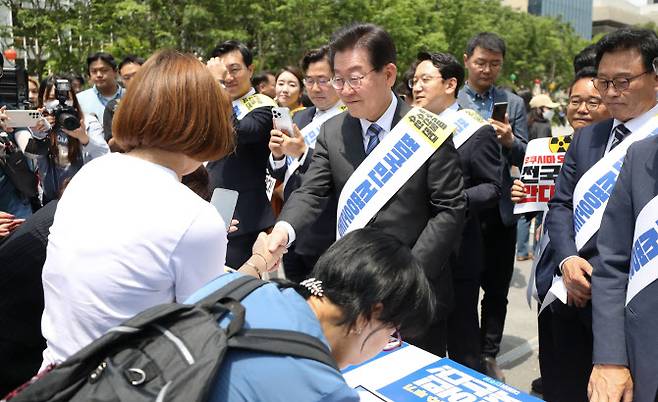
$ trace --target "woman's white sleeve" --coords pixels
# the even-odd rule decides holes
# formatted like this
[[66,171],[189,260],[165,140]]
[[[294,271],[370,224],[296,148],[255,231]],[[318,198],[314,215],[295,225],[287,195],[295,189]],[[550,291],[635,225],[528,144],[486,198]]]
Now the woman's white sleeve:
[[175,285],[175,299],[180,302],[184,301],[197,290],[218,276],[224,273],[227,243],[227,233],[222,221],[217,212],[209,203],[208,208],[204,208],[192,223],[179,242],[171,257],[171,266],[174,271]]

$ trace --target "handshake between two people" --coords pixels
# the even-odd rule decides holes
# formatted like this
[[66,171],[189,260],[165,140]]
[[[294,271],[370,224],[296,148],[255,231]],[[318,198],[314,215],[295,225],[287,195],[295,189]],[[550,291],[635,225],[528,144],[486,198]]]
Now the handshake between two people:
[[238,271],[251,274],[255,273],[257,277],[262,277],[262,274],[271,272],[277,270],[284,254],[287,253],[288,239],[288,234],[286,230],[281,228],[274,228],[269,235],[263,232],[260,233],[252,248],[252,255]]

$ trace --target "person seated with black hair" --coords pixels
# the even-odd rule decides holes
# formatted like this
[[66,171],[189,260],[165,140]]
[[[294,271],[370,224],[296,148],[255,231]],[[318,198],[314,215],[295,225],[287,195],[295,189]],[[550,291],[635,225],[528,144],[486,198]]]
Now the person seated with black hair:
[[[260,286],[242,301],[246,310],[246,325],[250,328],[283,329],[301,332],[320,339],[326,346],[340,369],[361,363],[375,356],[403,331],[407,333],[420,333],[434,315],[435,299],[430,285],[419,262],[412,254],[410,249],[394,237],[376,229],[366,228],[351,232],[332,245],[316,264],[310,279],[299,285],[288,281]],[[359,395],[345,383],[340,372],[327,365],[313,360],[247,351],[229,350],[211,386],[209,401],[359,401]],[[194,303],[242,275],[226,274],[211,282],[194,294],[187,302]],[[218,325],[224,326],[229,323],[221,320]]]

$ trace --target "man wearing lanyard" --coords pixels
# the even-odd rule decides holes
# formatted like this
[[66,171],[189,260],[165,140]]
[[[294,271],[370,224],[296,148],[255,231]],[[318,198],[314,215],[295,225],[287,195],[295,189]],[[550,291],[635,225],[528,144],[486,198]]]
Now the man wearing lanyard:
[[212,52],[213,61],[220,61],[226,73],[220,80],[233,101],[236,150],[232,153],[219,161],[210,161],[207,166],[210,182],[210,189],[223,188],[234,190],[239,192],[234,218],[240,222],[238,231],[228,235],[228,243],[226,259],[226,265],[233,268],[239,268],[251,255],[252,247],[260,231],[270,227],[274,224],[274,215],[266,193],[265,178],[269,154],[268,141],[273,127],[271,106],[275,105],[271,98],[264,95],[257,95],[256,100],[261,96],[271,103],[260,103],[251,110],[241,110],[241,100],[257,94],[250,82],[254,67],[252,53],[243,43],[230,40],[220,44]]
[[[512,181],[510,170],[512,166],[522,167],[528,136],[525,106],[521,98],[505,90],[495,87],[494,84],[501,70],[505,54],[505,44],[501,38],[492,33],[483,32],[478,34],[469,41],[464,58],[464,63],[468,72],[467,82],[457,98],[461,107],[475,110],[494,127],[502,153],[501,178],[501,197],[496,206],[482,212],[481,216],[485,266],[480,283],[484,293],[482,301],[481,324],[481,350],[483,367],[487,375],[504,381],[504,375],[497,365],[496,357],[500,350],[507,308],[507,296],[513,272],[516,241],[516,218],[513,213],[513,205],[510,195]],[[503,122],[491,119],[494,103],[507,102],[507,113]]]
[[117,66],[114,57],[108,53],[101,52],[88,56],[87,61],[88,71],[93,87],[81,92],[76,95],[83,113],[95,115],[102,125],[103,123],[105,108],[110,101],[120,99],[124,93],[124,89],[117,83]]
[[[380,27],[370,24],[357,24],[342,29],[335,34],[330,45],[330,63],[334,75],[332,84],[349,113],[342,113],[323,124],[316,145],[311,163],[300,188],[290,196],[270,236],[270,248],[293,243],[300,233],[304,233],[322,212],[323,200],[333,196],[338,198],[348,183],[357,183],[349,179],[361,165],[375,162],[369,156],[377,155],[380,142],[386,142],[388,135],[396,135],[391,139],[403,138],[399,132],[393,133],[396,124],[405,124],[403,118],[410,111],[410,107],[394,95],[391,89],[395,82],[397,70],[395,46],[389,34]],[[374,214],[365,226],[377,228],[396,237],[409,246],[434,285],[438,301],[439,320],[444,319],[452,300],[452,288],[448,259],[456,247],[463,226],[465,203],[459,157],[450,138],[448,137],[378,210],[372,208],[368,211]],[[371,200],[383,194],[379,191]],[[414,308],[410,299],[410,308]]]
[[[297,126],[294,133],[285,133],[276,129],[272,130],[269,147],[271,151],[269,165],[272,176],[284,183],[284,202],[289,198],[293,191],[300,187],[303,174],[307,171],[311,161],[316,139],[323,122],[343,111],[344,107],[331,83],[331,70],[328,57],[329,49],[327,45],[320,48],[308,51],[302,60],[302,68],[305,74],[304,83],[313,106],[294,114],[293,121]],[[305,234],[300,236],[298,241],[291,246],[283,258],[286,277],[296,282],[302,282],[311,271],[320,256],[336,239],[335,228],[337,201],[334,196],[324,201],[326,204],[319,218]]]

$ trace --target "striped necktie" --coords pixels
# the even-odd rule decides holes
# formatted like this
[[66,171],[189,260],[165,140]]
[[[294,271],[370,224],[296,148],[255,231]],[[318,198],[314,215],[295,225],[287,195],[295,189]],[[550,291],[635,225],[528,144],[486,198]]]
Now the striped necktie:
[[624,126],[626,125],[622,124],[618,124],[613,130],[614,137],[611,146],[610,150],[614,149],[617,145],[618,145],[631,133],[629,129]]
[[366,135],[369,137],[365,152],[367,156],[368,156],[380,142],[379,135],[383,129],[375,123],[371,124],[367,130]]

